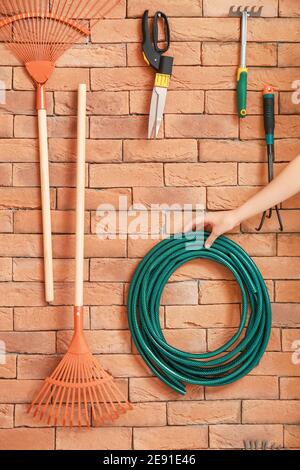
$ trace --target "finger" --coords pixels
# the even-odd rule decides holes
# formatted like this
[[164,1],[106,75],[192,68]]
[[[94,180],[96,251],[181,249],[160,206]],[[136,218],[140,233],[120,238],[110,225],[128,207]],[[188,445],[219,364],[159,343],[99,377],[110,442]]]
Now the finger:
[[218,237],[218,235],[216,233],[212,232],[211,233],[207,239],[205,243],[205,248],[209,249],[213,244]]

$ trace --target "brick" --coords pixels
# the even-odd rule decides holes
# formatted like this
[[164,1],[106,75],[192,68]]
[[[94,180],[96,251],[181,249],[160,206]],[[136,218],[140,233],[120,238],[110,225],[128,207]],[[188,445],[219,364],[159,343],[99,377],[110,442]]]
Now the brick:
[[89,48],[85,45],[75,45],[64,53],[59,59],[57,63],[57,67],[94,67],[96,63],[100,67],[121,67],[126,65],[126,44],[109,44],[93,45],[89,44]]
[[[55,116],[51,117],[51,116],[47,118],[48,134],[49,137],[62,137],[66,138],[75,137],[76,133],[76,117]],[[15,116],[14,131],[15,137],[22,138],[37,138],[37,122],[36,117],[32,116]]]
[[50,354],[54,353],[56,349],[55,344],[55,334],[52,332],[1,332],[0,335],[3,342],[4,340],[6,347],[6,351],[10,353],[24,353],[33,354],[37,353],[46,354]]
[[[16,372],[17,374],[16,367],[17,355],[9,353],[5,355],[5,362],[4,364],[0,364],[0,377],[3,379],[12,379],[16,378]],[[0,334],[0,338],[3,342],[2,337],[2,331]]]
[[145,89],[152,90],[154,77],[152,71],[147,67],[125,67],[121,68],[103,68],[91,69],[91,75],[92,91],[108,91],[112,92],[117,91],[121,91]]
[[166,426],[168,427],[152,428],[134,428],[134,439],[133,444],[135,450],[148,450],[155,449],[159,450],[194,449],[206,449],[208,446],[208,432],[206,426],[185,426],[183,433],[182,431],[182,427],[178,426]]
[[197,282],[191,281],[186,281],[184,282],[175,282],[167,284],[164,290],[162,297],[162,302],[161,300],[162,305],[190,305],[198,303],[197,298]]
[[[86,143],[86,160],[88,163],[105,162],[119,162],[122,158],[122,145],[121,141],[109,141],[88,139]],[[71,161],[76,162],[76,140],[72,139],[61,139],[53,138],[49,140],[49,156],[52,161],[63,162]]]
[[4,114],[0,116],[0,138],[6,138],[13,137],[13,116]]
[[[51,91],[52,90],[59,90],[63,91],[76,90],[78,86],[78,83],[86,83],[89,88],[89,70],[84,68],[73,68],[57,68],[47,83],[47,89]],[[13,82],[15,90],[30,90],[34,89],[34,85],[26,71],[23,67],[18,67],[14,69],[14,78]]]
[[137,266],[138,262],[137,260],[119,259],[109,259],[101,258],[103,259],[91,260],[90,271],[90,279],[93,281],[97,281],[128,282],[130,281]]
[[289,161],[293,159],[298,153],[299,145],[299,140],[295,139],[280,139],[275,141],[275,149],[277,157],[276,156],[276,161]]
[[[298,128],[299,128],[300,116],[281,115],[276,118],[276,134],[277,138],[283,137],[296,138],[300,136]],[[248,116],[246,121],[245,119],[241,126],[241,135],[242,139],[262,138],[264,135],[263,124],[258,117],[254,116]]]
[[[216,17],[223,16],[227,17],[230,8],[232,4],[229,0],[217,0],[213,2],[207,0],[203,0],[203,16],[209,16]],[[263,5],[262,16],[271,17],[277,16],[278,12],[278,1],[274,0],[269,1],[267,4],[261,0],[251,0],[247,3],[250,7],[255,6],[259,7]]]
[[300,293],[299,289],[300,285],[299,281],[295,280],[290,280],[286,281],[277,281],[276,284],[276,300],[280,302],[299,302],[300,300]]
[[169,328],[193,328],[197,327],[204,328],[225,326],[227,327],[239,325],[240,317],[240,306],[229,304],[225,304],[221,305],[191,305],[183,307],[173,306],[166,306],[166,326]]
[[4,283],[0,283],[0,294],[1,302],[2,306],[8,307],[13,306],[19,306],[31,304],[32,305],[36,304],[38,305],[42,305],[44,301],[43,287],[41,284],[31,283],[11,283],[6,282]]
[[[0,188],[0,208],[3,209],[11,208],[16,209],[38,209],[41,207],[40,194],[40,188],[17,188],[11,187],[9,188]],[[54,208],[54,197],[55,195],[53,191],[51,191],[51,207]]]
[[123,165],[120,167],[115,165],[103,164],[99,166],[95,165],[90,165],[90,183],[91,187],[118,187],[141,186],[162,186],[163,182],[163,169],[161,164],[148,164],[128,163]]
[[272,306],[273,325],[279,327],[297,327],[299,323],[298,320],[299,318],[300,308],[299,304],[278,303],[274,303]]
[[278,44],[278,65],[281,67],[288,67],[299,66],[300,64],[300,60],[299,55],[297,52],[297,44],[289,43],[281,43],[283,44]]
[[187,164],[181,163],[183,164],[167,164],[165,167],[165,174],[166,184],[169,186],[197,186],[210,185],[215,186],[232,185],[236,184],[237,172],[236,164],[232,163],[217,164],[213,163],[205,163],[207,164],[195,163]]
[[[243,186],[253,186],[266,185],[268,182],[268,170],[267,166],[263,163],[239,163],[239,174],[238,179],[239,181],[239,185]],[[276,176],[285,168],[286,164],[284,163],[275,163],[274,166],[274,175]]]
[[207,424],[213,424],[221,422],[224,423],[236,423],[240,422],[240,401],[227,401],[221,400],[223,401],[206,402],[208,401],[188,402],[180,402],[168,403],[168,423],[171,425]]
[[104,368],[114,377],[146,377],[152,374],[140,356],[136,354],[112,354],[110,355],[102,355],[98,358]]
[[252,375],[264,375],[287,376],[300,376],[300,370],[299,365],[293,365],[291,358],[291,352],[266,352],[262,358],[258,366],[249,373]]
[[178,329],[173,329],[165,330],[163,333],[168,344],[178,349],[189,352],[194,353],[198,353],[206,351],[206,331],[202,329],[191,329],[184,329],[186,330]]
[[166,205],[172,208],[174,204],[174,201],[181,206],[187,205],[191,205],[195,206],[200,204],[205,205],[206,195],[205,188],[197,187],[166,187],[160,188],[159,192],[153,194],[153,188],[142,187],[140,188],[133,188],[133,204],[141,204],[145,207],[150,208],[152,204]]
[[286,329],[282,330],[282,350],[285,351],[294,351],[298,349],[295,345],[299,345],[298,346],[300,350],[300,333],[299,329]]
[[[293,81],[297,80],[297,67],[291,68],[254,68],[249,76],[249,90],[255,90],[262,91],[265,83],[276,84],[277,90],[284,91],[290,91]],[[280,123],[280,116],[278,119]],[[288,135],[283,137],[289,137]]]
[[300,8],[298,2],[294,0],[280,0],[279,5],[279,16],[286,17],[300,16]]
[[295,102],[293,99],[292,92],[281,92],[280,95],[280,110],[281,114],[287,114],[291,115],[298,114],[300,113],[299,109],[299,105],[296,100]]
[[13,329],[13,310],[10,308],[0,308],[0,331],[8,331]]
[[209,187],[207,190],[207,210],[226,210],[233,209],[240,206],[242,204],[258,191],[258,188],[248,187]]
[[298,234],[280,234],[278,237],[278,255],[281,256],[300,256],[300,247],[299,243],[300,239],[300,235]]
[[224,266],[217,264],[213,263],[209,260],[203,259],[196,259],[188,262],[178,268],[170,278],[170,282],[177,281],[189,280],[193,279],[195,280],[212,279],[233,279],[233,277],[229,270]]
[[174,140],[173,139],[160,141],[152,140],[148,141],[142,140],[126,140],[124,143],[124,160],[128,162],[177,162],[193,162],[197,161],[198,157],[197,142],[194,140]]
[[[44,279],[44,274],[43,259],[37,259],[19,258],[13,260],[13,277],[14,281],[23,281],[27,282],[34,281],[42,282]],[[53,260],[53,266],[54,278],[56,282],[75,282],[74,261],[69,259],[62,260]],[[89,276],[89,271],[88,260],[86,260],[84,268],[84,280],[88,280]]]
[[[1,57],[0,61],[0,65],[12,66],[21,65],[21,63],[13,53],[12,55],[12,53],[6,45],[7,44],[1,44],[0,49],[0,57]],[[3,73],[1,69],[1,74]]]
[[84,430],[76,430],[76,431],[64,428],[60,428],[57,430],[56,445],[57,450],[103,450],[126,450],[131,449],[132,431],[130,428],[122,427],[118,428],[112,427],[114,428],[105,427],[107,428],[90,428],[88,433]]
[[[91,118],[91,137],[96,138],[114,139],[117,138],[132,138],[134,139],[141,138],[145,139],[147,136],[148,120],[146,116],[133,116],[122,116],[116,117],[112,116],[108,117],[100,117],[102,118],[96,116]],[[163,127],[161,127],[159,137],[162,137]]]
[[[76,165],[73,163],[52,163],[49,165],[50,181],[50,187],[59,186],[72,187],[76,186]],[[15,163],[13,167],[13,172],[14,186],[17,187],[19,186],[24,187],[35,186],[39,186],[40,182],[39,169],[39,165],[35,163]],[[88,181],[88,176],[86,173],[86,184]]]
[[[39,354],[37,355],[25,355],[20,355],[18,358],[18,371],[17,369],[18,377],[18,382],[28,382],[28,383],[32,382],[32,392],[36,395],[41,387],[41,382],[38,381],[38,379],[44,379],[52,374],[52,373],[61,360],[61,356],[54,356],[50,355],[44,356]],[[27,401],[27,396],[26,398],[20,402]],[[32,396],[28,401],[30,401],[34,398]],[[32,380],[35,379],[36,383],[37,384]]]
[[128,329],[127,312],[126,307],[117,305],[118,306],[112,305],[114,306],[104,306],[106,307],[96,306],[91,308],[91,328],[94,330],[108,330],[112,329],[119,330]]
[[30,403],[34,397],[34,393],[36,393],[37,388],[41,386],[42,382],[41,381],[27,380],[9,380],[0,380],[0,391],[1,403]]
[[13,428],[13,415],[14,407],[11,405],[3,404],[5,405],[0,405],[0,428]]
[[9,258],[0,258],[0,282],[11,281],[12,279],[12,260]]
[[21,162],[19,161],[28,162],[37,162],[39,157],[38,156],[38,150],[37,141],[30,139],[20,139],[10,138],[8,139],[1,139],[0,154],[0,161],[5,162]]
[[0,448],[6,450],[54,450],[54,429],[35,429],[19,428],[15,429],[0,430]]
[[[6,92],[6,97],[5,104],[1,105],[4,113],[23,115],[36,115],[36,99],[34,91],[18,91],[12,90]],[[49,115],[53,114],[53,94],[48,92],[47,95],[47,112]]]
[[[128,114],[129,110],[128,99],[128,92],[94,92],[87,94],[87,114],[90,115],[117,115]],[[73,115],[76,113],[77,97],[77,92],[55,92],[55,113],[61,115]]]
[[34,235],[5,234],[7,235],[0,234],[0,255],[3,256],[6,254],[9,256],[14,256],[18,257],[21,256],[38,257],[42,256],[42,240],[40,236]]
[[240,294],[240,290],[238,286],[235,281],[201,281],[200,288],[200,292],[199,296],[201,304],[228,303],[239,303],[241,300]]
[[[194,67],[187,66],[183,67],[175,67],[173,76],[170,84],[170,88],[176,90],[184,90],[188,89],[201,90],[205,89],[208,90],[217,90],[221,89],[228,90],[234,90],[236,85],[236,67],[215,67],[211,66],[207,67],[203,66],[202,67],[192,66]],[[220,128],[219,130],[221,134],[217,137],[222,137],[223,135]],[[227,134],[226,133],[225,138],[233,137]],[[224,119],[223,124],[224,126]]]
[[132,410],[120,416],[117,421],[112,424],[115,426],[134,426],[138,427],[145,426],[163,426],[167,424],[167,420],[166,403],[151,403],[143,403],[135,404]]
[[278,379],[277,377],[259,376],[246,376],[238,381],[225,386],[213,387],[206,387],[205,394],[206,400],[211,400],[254,399],[274,399],[279,398],[279,392]]
[[[84,287],[85,299],[86,305],[102,305],[123,304],[123,285],[120,283],[111,283],[107,282],[103,283],[93,282],[85,282]],[[72,305],[74,296],[73,290],[74,286],[67,283],[61,283],[55,285],[56,292],[55,305]]]
[[[110,258],[126,256],[126,240],[113,239],[111,240],[101,240],[95,235],[85,235],[85,257],[89,258],[106,257],[110,257]],[[53,236],[53,256],[57,258],[70,258],[74,259],[75,247],[75,237],[68,235]]]
[[243,141],[237,140],[211,140],[201,139],[199,142],[199,149],[200,161],[216,161],[227,162],[225,161],[238,162],[261,162],[266,160],[265,142],[254,140]]
[[[23,307],[15,308],[14,313],[14,331],[31,331],[54,330],[60,330],[71,329],[73,325],[73,317],[70,307],[60,307],[48,306],[43,308],[39,307]],[[89,321],[87,308],[85,314],[85,328],[88,328]]]
[[138,42],[141,38],[141,33],[140,20],[134,19],[114,19],[112,20],[100,20],[95,26],[92,30],[91,37],[93,43],[106,43],[110,44],[117,43],[123,43]]
[[[121,330],[117,331],[109,330],[102,331],[101,329],[97,331],[86,331],[85,335],[90,348],[93,354],[125,354],[131,352],[131,337],[129,331]],[[70,344],[73,332],[63,331],[59,331],[57,334],[57,347],[58,353],[66,353]]]
[[148,3],[144,0],[129,0],[128,5],[128,17],[141,17],[145,10],[149,8],[149,15],[153,16],[157,10],[163,11],[169,16],[175,16],[173,17],[182,16],[202,16],[202,4],[197,0],[186,0],[178,2],[177,0],[155,0],[151,3],[150,8]]
[[299,421],[300,404],[292,400],[247,400],[243,402],[243,423],[282,424],[297,424]]
[[[235,114],[237,109],[236,98],[236,92],[230,90],[220,91],[212,90],[208,90],[206,93],[205,109],[208,114],[213,114],[230,115]],[[247,114],[250,115],[254,114],[255,115],[263,113],[263,105],[261,97],[261,93],[253,92],[249,92],[247,96],[248,96],[247,107]],[[278,101],[276,99],[276,107]]]
[[[239,59],[240,45],[237,43],[205,42],[202,46],[202,61],[203,65],[219,66],[222,65],[239,65]],[[247,50],[247,64],[250,66],[277,66],[277,44],[249,43]]]
[[11,186],[12,182],[12,165],[8,163],[0,163],[0,186]]
[[149,377],[145,378],[131,378],[129,383],[130,397],[130,402],[148,402],[184,400],[200,400],[204,398],[204,394],[203,387],[194,385],[187,385],[187,394],[184,396],[180,395],[169,387],[165,385],[162,381],[155,377]]
[[238,125],[236,116],[232,116],[224,120],[224,116],[194,115],[165,115],[165,133],[167,138],[216,138],[218,137],[223,138],[227,137],[232,138],[236,138],[238,135]]
[[282,399],[286,399],[290,400],[294,399],[299,400],[300,394],[300,378],[295,378],[291,377],[287,378],[286,377],[282,377],[281,379],[280,377],[280,398]]
[[265,279],[298,279],[300,274],[300,262],[297,258],[287,257],[259,257],[254,259],[254,261],[258,267],[262,274]]
[[250,234],[244,233],[242,234],[230,234],[229,238],[240,245],[250,256],[276,256],[276,234],[256,234],[258,233]]
[[[299,232],[299,226],[300,228],[299,219],[299,211],[295,210],[285,210],[280,212],[283,220],[284,230],[288,232]],[[261,213],[258,216],[250,219],[242,223],[242,227],[243,231],[252,232],[256,231],[256,227],[257,227],[261,219]],[[261,231],[262,233],[269,232],[278,232],[278,222],[276,217],[272,217],[271,219],[267,221]]]
[[[14,225],[16,234],[21,233],[31,234],[36,233],[42,233],[42,211],[30,210],[32,211],[20,211],[15,214]],[[51,211],[52,229],[52,233],[60,233],[65,234],[69,233],[73,234],[75,231],[75,216],[74,212],[68,211]],[[86,211],[85,218],[85,227],[86,233],[89,229],[90,221],[90,214]]]
[[[112,206],[119,210],[121,207],[122,202],[121,198],[127,198],[128,205],[131,205],[132,199],[131,193],[131,189],[127,188],[109,188],[105,189],[85,189],[85,206],[87,210],[97,210],[101,204],[107,204]],[[64,210],[75,209],[76,201],[76,190],[69,188],[59,188],[57,196],[58,196],[58,208]]]
[[0,69],[0,79],[4,82],[6,91],[7,90],[10,90],[12,86],[12,67],[3,67],[3,65]]
[[[164,114],[191,114],[196,113],[201,115],[204,111],[204,90],[169,90],[165,107]],[[148,114],[149,112],[152,94],[148,91],[130,91],[130,110],[131,114]]]
[[284,439],[285,447],[289,449],[292,448],[299,448],[300,434],[300,426],[298,425],[288,425],[284,427]]
[[6,210],[0,210],[0,232],[1,234],[6,233],[11,233],[13,230],[13,215],[12,211]]
[[281,425],[226,425],[220,424],[222,425],[215,425],[210,427],[210,448],[215,449],[244,449],[244,441],[263,441],[267,440],[270,444],[283,445],[283,430]]
[[[201,47],[200,43],[192,42],[178,42],[176,43],[171,43],[168,51],[168,55],[174,57],[174,65],[200,65],[201,61]],[[127,48],[128,66],[146,66],[143,56],[140,43],[134,44],[128,43]]]
[[249,21],[248,36],[249,42],[253,41],[262,42],[272,42],[276,41],[281,42],[291,42],[296,41],[296,32],[299,27],[299,19],[295,18],[294,19],[280,18],[256,18]]
[[299,209],[300,207],[300,197],[299,193],[294,196],[290,198],[282,203],[282,208],[293,209]]

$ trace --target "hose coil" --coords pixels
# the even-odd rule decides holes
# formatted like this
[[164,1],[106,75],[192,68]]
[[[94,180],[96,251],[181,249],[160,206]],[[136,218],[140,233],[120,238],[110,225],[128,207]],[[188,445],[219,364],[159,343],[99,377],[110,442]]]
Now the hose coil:
[[[206,386],[218,386],[228,384],[240,379],[257,366],[267,346],[271,330],[271,307],[268,292],[263,278],[255,263],[243,249],[231,240],[223,236],[218,238],[210,249],[205,249],[203,242],[210,235],[206,232],[194,232],[178,236],[174,235],[162,241],[152,248],[138,266],[133,276],[128,295],[128,315],[129,325],[135,345],[148,367],[167,385],[182,395],[186,393],[185,384],[194,384]],[[206,259],[217,262],[229,269],[240,287],[242,300],[240,325],[234,335],[222,346],[213,351],[195,354],[183,351],[168,344],[165,339],[160,325],[159,312],[161,298],[166,282],[178,267],[194,259]]]

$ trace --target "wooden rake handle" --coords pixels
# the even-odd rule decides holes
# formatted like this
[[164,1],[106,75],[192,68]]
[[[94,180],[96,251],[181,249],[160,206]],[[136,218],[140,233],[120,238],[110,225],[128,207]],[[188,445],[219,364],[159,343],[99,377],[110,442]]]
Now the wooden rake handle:
[[79,307],[83,306],[83,292],[84,270],[84,230],[85,208],[85,171],[86,137],[86,84],[80,84],[78,90],[78,109],[77,132],[77,172],[76,195],[76,266],[75,289],[75,306]]
[[51,208],[49,178],[48,142],[47,135],[47,114],[46,109],[38,109],[38,120],[39,142],[40,166],[41,193],[42,205],[43,236],[44,266],[45,292],[46,302],[52,302],[54,299],[53,274],[52,246],[51,235]]

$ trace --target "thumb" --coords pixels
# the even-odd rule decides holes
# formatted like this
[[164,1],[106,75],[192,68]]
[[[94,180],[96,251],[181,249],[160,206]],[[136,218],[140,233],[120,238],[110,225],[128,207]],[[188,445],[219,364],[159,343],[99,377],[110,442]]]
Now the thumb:
[[213,244],[217,238],[218,236],[213,230],[207,239],[205,243],[205,248],[209,249]]

